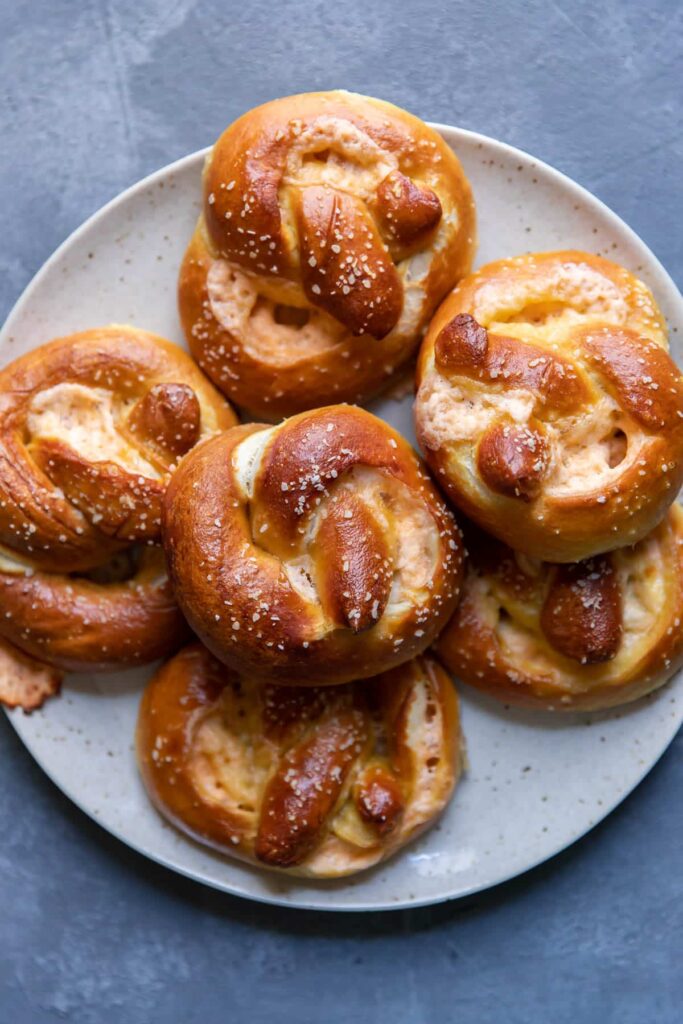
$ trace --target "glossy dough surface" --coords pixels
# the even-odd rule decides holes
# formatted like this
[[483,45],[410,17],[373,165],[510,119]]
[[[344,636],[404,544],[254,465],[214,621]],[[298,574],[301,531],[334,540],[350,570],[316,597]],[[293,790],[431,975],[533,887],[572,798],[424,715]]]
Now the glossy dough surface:
[[571,565],[553,565],[531,560],[478,531],[467,532],[468,568],[460,606],[437,642],[437,654],[458,678],[510,703],[557,710],[592,710],[626,703],[649,693],[670,678],[683,663],[683,513],[676,503],[659,526],[640,543]]
[[591,254],[570,251],[523,256],[492,263],[462,281],[437,311],[420,353],[415,417],[418,436],[427,460],[447,494],[479,525],[522,552],[547,560],[571,562],[641,539],[657,524],[683,484],[683,378],[669,356],[664,322],[649,290],[625,269]]
[[365,400],[382,389],[411,356],[432,313],[443,296],[470,269],[476,243],[475,211],[471,190],[457,158],[438,134],[417,118],[386,102],[339,91],[294,96],[270,102],[243,115],[221,135],[206,163],[203,212],[181,268],[179,283],[179,312],[192,353],[209,376],[235,403],[268,420],[332,402]]
[[457,696],[451,681],[433,659],[419,658],[374,679],[332,688],[292,688],[258,684],[242,679],[211,656],[200,644],[184,649],[157,672],[145,692],[140,709],[137,734],[138,759],[144,782],[155,805],[178,827],[219,850],[260,865],[316,878],[349,875],[383,860],[430,825],[447,803],[461,771],[461,744]]
[[334,406],[298,415],[273,428],[255,424],[237,427],[201,446],[185,458],[171,481],[164,504],[164,544],[178,602],[194,630],[215,655],[235,670],[273,682],[300,685],[341,683],[377,674],[422,652],[449,618],[457,601],[462,572],[462,548],[459,530],[413,450],[395,430],[366,411],[350,406]]
[[170,590],[163,554],[159,546],[161,499],[178,458],[196,442],[234,424],[236,418],[225,401],[184,352],[163,339],[131,327],[110,326],[58,339],[22,356],[0,372],[0,604],[0,635],[29,654],[64,669],[106,669],[153,660],[174,650],[186,629]]

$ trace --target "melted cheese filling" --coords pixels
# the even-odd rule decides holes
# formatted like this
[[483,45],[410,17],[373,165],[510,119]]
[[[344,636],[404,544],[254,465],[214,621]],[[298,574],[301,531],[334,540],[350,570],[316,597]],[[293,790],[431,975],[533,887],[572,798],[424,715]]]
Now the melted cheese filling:
[[[246,354],[271,366],[287,368],[294,361],[311,357],[336,345],[346,332],[342,325],[326,314],[311,307],[296,289],[293,293],[284,285],[280,289],[264,278],[257,281],[226,260],[217,260],[212,263],[207,276],[207,289],[211,312],[219,324],[241,342]],[[308,312],[308,320],[301,327],[277,322],[275,308],[278,302],[300,307]]]
[[[476,318],[483,326],[495,330],[497,324],[511,328],[515,322],[523,324],[523,336],[528,337],[529,328],[536,326],[546,331],[549,326],[562,324],[563,331],[569,322],[595,318],[615,324],[625,324],[628,313],[628,306],[619,287],[610,279],[587,264],[570,262],[549,267],[544,265],[536,276],[529,275],[516,279],[514,275],[507,279],[503,297],[500,278],[490,281],[476,291]],[[550,303],[556,308],[537,322],[539,309]]]
[[117,430],[114,397],[110,391],[102,388],[93,388],[73,383],[64,383],[37,393],[28,408],[27,427],[33,441],[42,439],[61,441],[77,452],[82,459],[91,463],[114,462],[126,471],[154,479],[160,475]]
[[474,384],[466,392],[435,372],[420,390],[419,402],[425,443],[429,448],[436,449],[466,441],[476,442],[499,417],[506,415],[514,422],[527,424],[536,401],[530,392],[520,389],[500,393],[478,387]]
[[370,136],[346,119],[333,116],[320,116],[312,125],[301,132],[290,147],[283,184],[297,186],[326,185],[336,190],[345,191],[365,201],[370,199],[383,179],[399,165],[396,156],[377,145]]
[[257,473],[260,468],[264,450],[278,427],[274,426],[249,435],[233,449],[232,460],[235,477],[243,501],[248,502],[253,498],[255,480]]

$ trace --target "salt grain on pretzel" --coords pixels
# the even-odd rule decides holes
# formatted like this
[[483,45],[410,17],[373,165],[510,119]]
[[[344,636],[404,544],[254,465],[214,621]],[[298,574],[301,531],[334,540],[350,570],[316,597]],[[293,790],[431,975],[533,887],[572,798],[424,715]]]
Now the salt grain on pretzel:
[[159,810],[184,832],[222,852],[273,869],[315,878],[347,876],[384,860],[432,824],[446,804],[460,775],[462,754],[457,695],[447,674],[430,658],[418,658],[373,679],[336,687],[285,687],[261,684],[239,676],[216,660],[200,644],[186,648],[159,670],[148,686],[141,702],[137,733],[138,761],[147,790]]
[[235,415],[186,354],[163,339],[131,327],[112,326],[55,340],[14,361],[0,373],[0,635],[31,656],[63,669],[109,669],[152,660],[172,651],[184,634],[184,624],[171,593],[159,541],[161,500],[177,459],[194,444],[235,423]]
[[530,556],[559,561],[574,561],[640,540],[661,520],[683,482],[683,379],[668,353],[664,322],[649,290],[627,270],[596,256],[572,251],[523,256],[492,263],[460,283],[434,316],[420,354],[415,412],[418,436],[428,462],[450,498],[483,528]]
[[204,176],[204,211],[184,259],[179,280],[180,314],[190,348],[204,370],[231,400],[268,420],[332,402],[365,400],[386,386],[414,352],[424,328],[440,299],[470,268],[476,240],[474,205],[469,184],[455,155],[437,133],[416,118],[390,104],[345,92],[303,94],[270,102],[243,115],[222,134],[208,158]]
[[467,531],[468,569],[461,603],[437,642],[437,653],[458,678],[508,703],[555,710],[592,710],[626,703],[648,694],[668,680],[683,663],[683,511],[675,504],[661,524],[638,544],[571,564],[550,564],[528,558],[476,530]]
[[237,671],[292,685],[339,683],[370,676],[413,657],[425,649],[448,618],[456,602],[462,573],[462,551],[458,529],[413,450],[397,432],[363,409],[335,405],[296,416],[275,427],[252,425],[237,427],[191,452],[183,461],[170,484],[164,504],[164,542],[177,599],[194,630],[218,658]]

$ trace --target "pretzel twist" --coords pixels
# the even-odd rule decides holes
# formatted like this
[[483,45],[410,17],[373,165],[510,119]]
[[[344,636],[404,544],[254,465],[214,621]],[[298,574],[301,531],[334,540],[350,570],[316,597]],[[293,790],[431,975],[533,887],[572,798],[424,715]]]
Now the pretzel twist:
[[332,877],[352,874],[382,861],[430,825],[448,802],[461,770],[461,744],[457,695],[449,678],[432,659],[418,658],[365,683],[323,688],[283,687],[243,680],[216,660],[199,644],[186,648],[162,667],[147,687],[140,708],[137,732],[138,762],[148,791],[157,808],[182,830],[221,851],[264,866],[310,877]]
[[183,621],[172,597],[161,549],[136,549],[160,542],[160,502],[177,459],[195,443],[236,422],[230,409],[185,353],[165,340],[134,328],[113,326],[55,340],[14,361],[0,373],[0,634],[29,654],[65,669],[110,668],[151,660],[173,649],[184,633]]
[[683,510],[675,504],[657,528],[638,544],[568,565],[543,563],[527,558],[475,530],[467,534],[468,568],[461,604],[437,642],[437,653],[456,676],[506,702],[555,710],[591,710],[623,704],[643,696],[667,681],[683,663]]
[[409,358],[441,296],[470,268],[475,244],[475,215],[471,190],[457,158],[439,135],[418,119],[389,104],[349,93],[332,92],[300,95],[268,103],[245,114],[222,134],[208,159],[204,176],[204,211],[183,262],[179,283],[180,314],[190,348],[203,369],[232,400],[269,420],[331,402],[364,400],[378,392]]
[[451,499],[481,526],[517,549],[541,559],[570,562],[640,540],[663,516],[683,483],[683,379],[668,353],[664,322],[649,290],[625,269],[598,257],[578,252],[557,252],[494,262],[462,282],[442,305],[431,324],[420,355],[415,412],[418,436],[428,462]]
[[177,599],[194,630],[216,656],[235,669],[270,681],[297,685],[338,683],[374,675],[423,651],[446,621],[457,599],[462,570],[462,551],[458,529],[410,446],[387,424],[357,407],[335,406],[298,415],[273,428],[257,424],[237,427],[186,456],[169,486],[164,505],[164,543]]

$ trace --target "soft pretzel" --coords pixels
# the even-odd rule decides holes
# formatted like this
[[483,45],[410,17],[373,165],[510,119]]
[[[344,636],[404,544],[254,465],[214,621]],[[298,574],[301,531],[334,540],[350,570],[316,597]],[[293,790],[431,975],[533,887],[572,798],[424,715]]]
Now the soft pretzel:
[[640,543],[572,564],[549,564],[529,559],[476,530],[467,533],[468,569],[461,604],[438,640],[437,650],[444,663],[461,679],[509,703],[556,710],[592,710],[630,702],[654,690],[672,676],[683,663],[683,510],[675,504],[661,523]]
[[449,678],[433,659],[418,658],[364,683],[322,688],[284,687],[244,680],[213,658],[201,644],[185,648],[158,671],[143,694],[137,728],[138,761],[149,795],[159,810],[184,832],[224,853],[267,867],[316,878],[349,875],[387,858],[430,825],[447,804],[460,773],[462,755],[457,694]]
[[234,401],[267,421],[333,402],[366,400],[385,386],[409,358],[440,299],[470,269],[476,238],[474,203],[469,185],[457,158],[439,135],[417,118],[385,102],[341,91],[290,96],[251,110],[230,126],[216,142],[204,171],[204,210],[183,262],[179,282],[180,315],[192,353],[209,376]]
[[428,462],[451,499],[481,526],[516,549],[546,560],[569,562],[640,540],[660,521],[683,483],[683,379],[669,356],[663,319],[649,290],[624,268],[587,253],[569,251],[518,257],[490,264],[463,281],[440,307],[431,325],[420,355],[415,409],[417,432]]
[[236,423],[232,410],[184,352],[165,340],[131,327],[111,326],[58,339],[19,358],[0,372],[0,634],[29,654],[65,669],[110,668],[152,660],[174,649],[184,636],[184,623],[172,597],[161,548],[146,547],[160,540],[160,502],[178,458],[196,442]]
[[371,676],[413,657],[426,648],[455,607],[463,569],[460,533],[419,460],[405,440],[387,424],[355,406],[334,406],[298,415],[274,427],[252,424],[235,428],[201,446],[184,459],[169,485],[163,512],[164,542],[176,596],[193,629],[217,657],[235,670],[273,682],[296,685],[340,683]]

